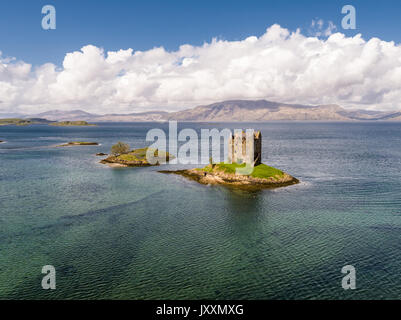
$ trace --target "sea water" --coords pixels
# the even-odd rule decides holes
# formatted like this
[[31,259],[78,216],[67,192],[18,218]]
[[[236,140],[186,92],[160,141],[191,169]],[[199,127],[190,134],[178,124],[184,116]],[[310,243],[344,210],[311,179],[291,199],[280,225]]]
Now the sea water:
[[[152,128],[160,128],[168,132],[168,124],[154,123],[107,123],[92,127],[56,127],[43,125],[0,127],[0,156],[0,299],[396,299],[401,297],[401,124],[373,122],[337,123],[307,122],[273,122],[232,124],[180,123],[179,128],[208,129],[238,128],[261,130],[263,138],[263,162],[287,172],[299,179],[302,183],[291,187],[256,192],[240,191],[219,186],[205,186],[178,176],[160,174],[158,170],[169,170],[170,166],[142,168],[110,168],[99,163],[98,152],[108,153],[111,146],[118,141],[128,142],[133,149],[147,146],[146,133]],[[341,268],[352,264],[357,270],[357,290],[344,290],[341,285],[342,277]],[[43,290],[41,270],[46,264],[56,267],[57,290]],[[60,148],[54,146],[71,141],[95,141],[101,145]]]

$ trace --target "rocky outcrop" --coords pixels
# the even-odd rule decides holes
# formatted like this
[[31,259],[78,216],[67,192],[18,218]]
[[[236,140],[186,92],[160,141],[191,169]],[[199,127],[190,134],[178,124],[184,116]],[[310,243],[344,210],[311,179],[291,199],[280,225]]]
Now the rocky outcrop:
[[175,157],[164,151],[160,151],[157,149],[153,150],[153,155],[160,160],[154,164],[148,162],[147,156],[148,148],[143,148],[141,149],[137,149],[130,152],[126,154],[116,155],[109,156],[109,157],[100,161],[100,163],[105,164],[111,167],[142,167],[157,166],[161,164],[161,163],[165,163],[169,161]]
[[159,171],[160,173],[169,174],[176,174],[197,182],[206,185],[222,185],[242,188],[245,189],[267,189],[283,187],[291,185],[298,184],[299,180],[286,173],[279,177],[276,176],[267,178],[258,178],[245,175],[241,175],[219,171],[210,172],[206,170],[198,169],[191,169],[189,170],[167,171]]
[[144,160],[126,160],[121,158],[117,156],[111,156],[107,158],[100,161],[100,163],[108,165],[111,167],[146,167],[153,166]]

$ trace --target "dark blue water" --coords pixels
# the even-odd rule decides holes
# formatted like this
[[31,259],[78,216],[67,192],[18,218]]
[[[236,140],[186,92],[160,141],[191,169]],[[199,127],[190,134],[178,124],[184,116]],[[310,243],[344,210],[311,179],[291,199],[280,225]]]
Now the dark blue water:
[[[287,188],[257,192],[236,191],[221,187],[207,187],[177,176],[163,175],[156,171],[170,167],[112,169],[98,163],[97,152],[108,152],[111,145],[120,140],[129,143],[133,149],[146,146],[145,135],[150,128],[167,128],[167,124],[102,124],[96,127],[54,127],[48,126],[0,127],[0,140],[7,140],[0,147],[0,299],[22,298],[51,299],[304,299],[401,299],[401,123],[300,123],[292,122],[257,124],[180,124],[180,128],[254,128],[263,131],[263,162],[286,171],[301,180],[301,184]],[[55,265],[57,272],[57,291],[41,290],[41,270],[43,265]],[[357,291],[344,291],[341,286],[341,268],[349,264],[355,266],[357,273]],[[100,146],[56,148],[58,144],[76,140],[100,142]]]

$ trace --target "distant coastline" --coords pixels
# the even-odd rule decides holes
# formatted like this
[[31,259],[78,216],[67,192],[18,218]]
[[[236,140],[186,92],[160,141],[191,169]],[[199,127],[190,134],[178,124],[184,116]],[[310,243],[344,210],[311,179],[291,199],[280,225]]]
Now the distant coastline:
[[7,118],[5,119],[0,119],[0,126],[8,126],[12,125],[17,126],[25,126],[37,124],[41,124],[55,126],[69,127],[70,126],[96,126],[96,124],[91,124],[85,121],[66,121],[58,122],[49,120],[42,118],[36,118],[32,119],[32,118],[27,119],[13,118]]

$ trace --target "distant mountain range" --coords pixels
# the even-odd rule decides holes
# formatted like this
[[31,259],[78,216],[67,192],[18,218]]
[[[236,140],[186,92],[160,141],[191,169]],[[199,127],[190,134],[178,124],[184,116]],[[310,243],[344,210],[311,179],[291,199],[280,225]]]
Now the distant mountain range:
[[357,110],[347,110],[337,105],[324,105],[312,106],[293,104],[287,104],[262,100],[253,101],[247,100],[234,100],[216,103],[209,105],[195,107],[195,108],[171,113],[159,111],[125,114],[108,114],[104,115],[92,114],[81,110],[65,111],[56,110],[32,115],[25,115],[24,118],[40,118],[55,121],[77,121],[79,120],[91,122],[126,122],[167,121],[172,120],[183,121],[206,122],[257,122],[282,120],[283,121],[289,121],[293,120],[300,121],[368,121],[376,121],[380,120],[385,121],[401,121],[401,112],[392,112]]
[[174,119],[182,121],[216,121],[220,122],[229,121],[244,121],[249,122],[256,121],[295,120],[300,121],[305,120],[310,121],[314,120],[321,121],[340,121],[363,120],[401,120],[401,112],[383,112],[377,111],[355,110],[349,111],[337,105],[324,105],[312,106],[293,104],[287,104],[274,102],[263,100],[255,101],[238,100],[234,101],[226,101],[205,106],[200,106],[193,109],[183,111],[170,114],[170,119]]
[[53,121],[77,121],[100,122],[122,122],[161,121],[165,121],[168,117],[169,113],[165,112],[146,112],[142,113],[122,114],[111,114],[103,115],[93,114],[80,110],[66,111],[55,110],[37,114],[23,117],[32,118],[40,118],[47,119]]

